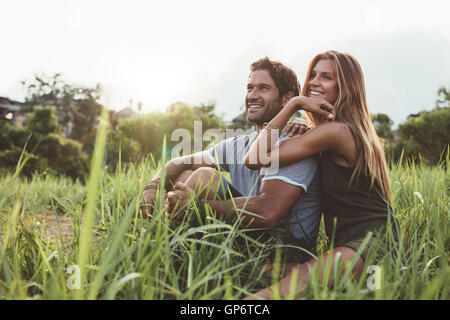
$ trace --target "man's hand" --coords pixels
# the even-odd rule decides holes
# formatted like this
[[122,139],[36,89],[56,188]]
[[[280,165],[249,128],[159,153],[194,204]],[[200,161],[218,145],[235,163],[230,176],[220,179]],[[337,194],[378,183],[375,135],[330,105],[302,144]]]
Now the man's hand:
[[184,208],[191,198],[191,194],[194,192],[189,186],[184,183],[180,182],[177,182],[174,186],[174,190],[169,192],[168,192],[167,196],[168,206],[169,212],[183,208]]
[[290,135],[288,136],[300,135],[307,132],[312,129],[312,127],[308,122],[301,118],[297,117],[290,121],[287,125],[287,127],[284,133],[284,136]]
[[151,188],[153,189],[148,189],[143,192],[143,201],[140,205],[140,209],[144,218],[150,220],[151,217],[153,212],[153,207],[155,203],[157,194],[157,189]]

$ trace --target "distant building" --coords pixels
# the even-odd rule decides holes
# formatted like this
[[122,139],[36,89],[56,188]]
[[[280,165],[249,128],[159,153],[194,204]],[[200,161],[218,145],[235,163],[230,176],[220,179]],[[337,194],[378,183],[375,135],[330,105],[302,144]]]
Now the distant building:
[[120,120],[133,117],[137,115],[137,113],[130,107],[126,107],[116,112],[111,110],[109,112],[110,125],[111,124],[113,128],[117,128],[116,127],[119,121]]
[[230,123],[229,120],[226,124],[228,129],[242,129],[246,130],[253,127],[254,125],[247,121],[247,116],[245,111],[239,115],[232,119]]
[[419,116],[420,116],[420,111],[419,113],[413,114],[408,115],[407,118],[415,118]]
[[25,103],[20,102],[4,97],[0,97],[0,119],[3,120],[12,121],[18,125],[23,125],[25,118],[24,112],[23,111],[25,104]]
[[117,120],[122,119],[124,119],[136,116],[138,114],[130,107],[126,107],[117,112],[115,112],[115,116]]

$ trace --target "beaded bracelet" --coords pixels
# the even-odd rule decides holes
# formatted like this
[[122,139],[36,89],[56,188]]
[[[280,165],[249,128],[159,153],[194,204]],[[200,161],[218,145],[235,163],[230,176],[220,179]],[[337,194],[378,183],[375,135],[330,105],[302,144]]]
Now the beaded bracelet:
[[145,190],[154,189],[158,189],[159,185],[159,184],[155,182],[152,182],[148,183],[144,188],[144,192]]

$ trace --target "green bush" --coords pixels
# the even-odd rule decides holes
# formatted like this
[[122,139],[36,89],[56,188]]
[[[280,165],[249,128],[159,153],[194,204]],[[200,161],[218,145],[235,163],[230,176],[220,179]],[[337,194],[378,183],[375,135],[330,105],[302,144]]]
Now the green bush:
[[[191,151],[194,152],[194,121],[201,121],[203,134],[207,129],[216,129],[223,130],[226,128],[225,123],[221,117],[215,114],[215,104],[193,106],[182,102],[173,104],[166,112],[156,112],[117,121],[116,130],[109,134],[108,143],[108,165],[114,168],[118,158],[119,141],[122,141],[122,160],[124,163],[132,161],[136,163],[139,160],[151,155],[157,160],[161,157],[161,147],[164,135],[166,136],[168,156],[170,151],[180,141],[171,141],[172,133],[177,129],[185,129],[191,134]],[[205,148],[210,141],[203,141],[202,147]]]
[[137,162],[141,156],[140,150],[140,146],[138,142],[126,136],[119,131],[110,131],[108,134],[106,149],[107,153],[107,163],[109,168],[113,171],[115,170],[119,160],[119,151],[120,153],[120,158],[122,163],[126,163]]
[[24,146],[27,140],[28,135],[27,130],[23,127],[21,127],[7,121],[0,121],[0,150],[6,150],[11,148],[15,146]]
[[395,149],[396,157],[398,159],[403,150],[404,157],[418,161],[423,160],[427,163],[431,164],[435,164],[441,159],[441,155],[445,156],[446,150],[450,141],[450,107],[446,107],[440,108],[438,107],[430,111],[422,111],[417,115],[408,117],[407,121],[399,125],[398,132],[398,141]]
[[62,154],[63,139],[61,135],[53,133],[49,133],[51,134],[39,136],[38,143],[35,148],[34,153],[40,156],[45,157],[52,160],[56,160],[61,158]]
[[89,173],[89,158],[87,154],[83,153],[79,153],[75,155],[67,157],[62,165],[58,169],[58,173],[66,175],[74,180],[79,179],[82,181],[86,181]]
[[[55,173],[55,171],[49,168],[48,165],[47,159],[43,158],[39,156],[25,151],[22,158],[20,173],[30,178],[33,172],[42,172]],[[15,173],[19,163],[20,158],[22,154],[22,148],[16,147],[11,148],[0,152],[0,167],[3,172]]]
[[83,180],[87,177],[89,165],[89,156],[82,152],[82,144],[74,140],[64,138],[61,134],[55,114],[55,109],[50,106],[42,107],[37,105],[27,117],[27,122],[26,127],[21,127],[4,121],[0,122],[1,133],[0,152],[0,167],[3,172],[15,172],[19,160],[23,149],[26,146],[23,159],[23,166],[19,172],[23,175],[29,177],[34,173],[63,174],[75,180],[79,178]]
[[35,135],[47,135],[52,133],[59,134],[61,133],[58,124],[58,120],[55,114],[55,108],[52,106],[35,106],[32,113],[27,116],[26,121],[27,125],[27,129]]

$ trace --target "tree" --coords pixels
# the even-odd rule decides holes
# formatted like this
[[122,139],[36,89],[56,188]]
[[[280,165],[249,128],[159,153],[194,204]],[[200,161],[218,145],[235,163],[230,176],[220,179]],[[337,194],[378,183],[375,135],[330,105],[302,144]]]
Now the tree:
[[120,153],[120,158],[122,163],[126,163],[133,162],[137,161],[140,157],[140,147],[139,143],[135,140],[126,136],[121,132],[117,130],[110,130],[107,137],[106,154],[106,162],[109,169],[114,170],[116,169],[119,159],[119,151]]
[[389,117],[388,115],[382,113],[378,113],[373,115],[373,120],[376,131],[378,136],[386,141],[393,140],[394,136],[393,132],[391,128],[393,124],[393,122]]
[[43,106],[36,106],[31,114],[27,118],[27,129],[32,135],[30,142],[30,146],[31,152],[43,158],[47,159],[49,165],[58,173],[62,173],[74,178],[81,177],[85,177],[88,171],[88,156],[82,153],[82,144],[74,140],[62,137],[58,124],[57,118],[55,114],[55,108],[52,106],[41,107]]
[[[28,114],[26,118],[26,127],[27,133],[31,133],[31,138],[28,145],[28,150],[32,150],[38,148],[41,143],[46,139],[46,142],[52,145],[51,141],[55,136],[59,137],[61,132],[60,131],[57,118],[55,114],[55,108],[52,106],[36,106],[33,110],[33,112]],[[45,144],[40,148],[47,148]],[[51,134],[54,134],[54,136],[47,137]],[[51,152],[51,146],[48,152]]]
[[138,152],[137,157],[139,158],[144,155],[152,153],[156,156],[156,154],[160,153],[162,138],[161,118],[162,118],[161,112],[152,112],[152,113],[141,116],[132,117],[127,119],[119,120],[117,126],[118,135],[112,137],[111,141],[116,143],[121,140],[123,145],[128,139],[134,141],[138,144]]
[[26,122],[26,128],[31,132],[35,134],[42,135],[47,135],[51,133],[60,134],[60,129],[58,124],[58,120],[55,114],[55,107],[51,106],[37,106],[33,108],[33,112],[27,115]]
[[23,147],[27,140],[27,132],[26,128],[17,125],[8,121],[0,121],[0,151],[2,151],[13,148],[15,146],[19,146]]
[[[194,150],[196,147],[204,149],[211,141],[204,139],[204,134],[210,129],[214,129],[218,132],[225,130],[226,126],[221,116],[215,114],[215,103],[205,104],[201,104],[198,106],[192,106],[186,103],[179,102],[171,105],[166,113],[161,114],[160,124],[161,140],[164,135],[167,137],[168,146],[167,144],[168,157],[171,153],[172,148],[180,142],[179,140],[175,141],[171,141],[172,135],[177,129],[184,129],[188,131],[190,135],[191,141],[189,141],[191,153],[199,150]],[[201,140],[201,144],[196,145],[194,144],[200,140]],[[196,134],[201,134],[202,136],[195,137]],[[197,121],[198,126],[195,127]]]
[[385,152],[387,156],[391,155],[396,143],[394,133],[392,129],[393,122],[388,115],[382,113],[378,113],[373,115],[372,116],[377,135],[384,141]]
[[30,112],[36,105],[50,105],[55,107],[55,112],[58,119],[58,124],[62,131],[64,136],[81,141],[88,149],[93,146],[92,136],[95,136],[95,128],[102,108],[98,101],[101,94],[101,88],[98,83],[95,88],[72,85],[62,79],[61,74],[57,73],[52,76],[47,76],[45,73],[40,75],[35,74],[33,80],[21,82],[26,91],[26,96],[25,100]]
[[437,95],[438,93],[438,97],[436,101],[436,106],[437,108],[442,107],[450,107],[450,89],[448,89],[444,87],[440,87],[438,90]]
[[417,115],[411,116],[403,123],[399,125],[398,132],[399,137],[395,153],[398,158],[401,153],[404,149],[404,157],[419,161],[419,153],[423,160],[431,164],[435,164],[439,161],[442,154],[448,146],[450,139],[450,107],[439,107],[429,111],[422,111]]
[[88,155],[82,152],[82,144],[74,140],[62,137],[55,112],[55,108],[51,106],[36,106],[33,111],[27,117],[27,127],[20,127],[12,123],[0,122],[0,135],[2,139],[0,143],[0,168],[4,171],[15,171],[18,162],[22,153],[23,148],[25,147],[23,160],[25,164],[20,174],[29,176],[34,172],[45,172],[55,174],[64,174],[74,179],[86,177],[88,172]]
[[37,172],[43,172],[54,173],[53,169],[49,169],[48,164],[46,159],[38,156],[26,151],[23,152],[23,148],[14,146],[11,148],[6,150],[0,151],[0,172],[4,172],[15,173],[17,165],[20,158],[23,153],[22,164],[23,166],[20,172],[21,174],[31,178],[32,173]]
[[[122,162],[137,161],[142,158],[151,154],[156,160],[160,158],[163,137],[166,136],[167,146],[167,156],[170,157],[172,148],[180,141],[171,141],[172,133],[178,129],[186,129],[189,133],[192,139],[189,143],[191,144],[191,151],[193,151],[194,125],[194,121],[200,121],[201,125],[202,133],[209,129],[225,130],[225,124],[221,117],[215,114],[215,104],[202,104],[199,106],[192,106],[186,103],[178,102],[170,106],[166,112],[152,112],[148,114],[125,119],[114,122],[116,129],[111,132],[108,138],[108,164],[115,168],[116,159],[118,155],[118,144],[120,140],[122,144]],[[203,141],[202,147],[205,148],[209,141]]]

